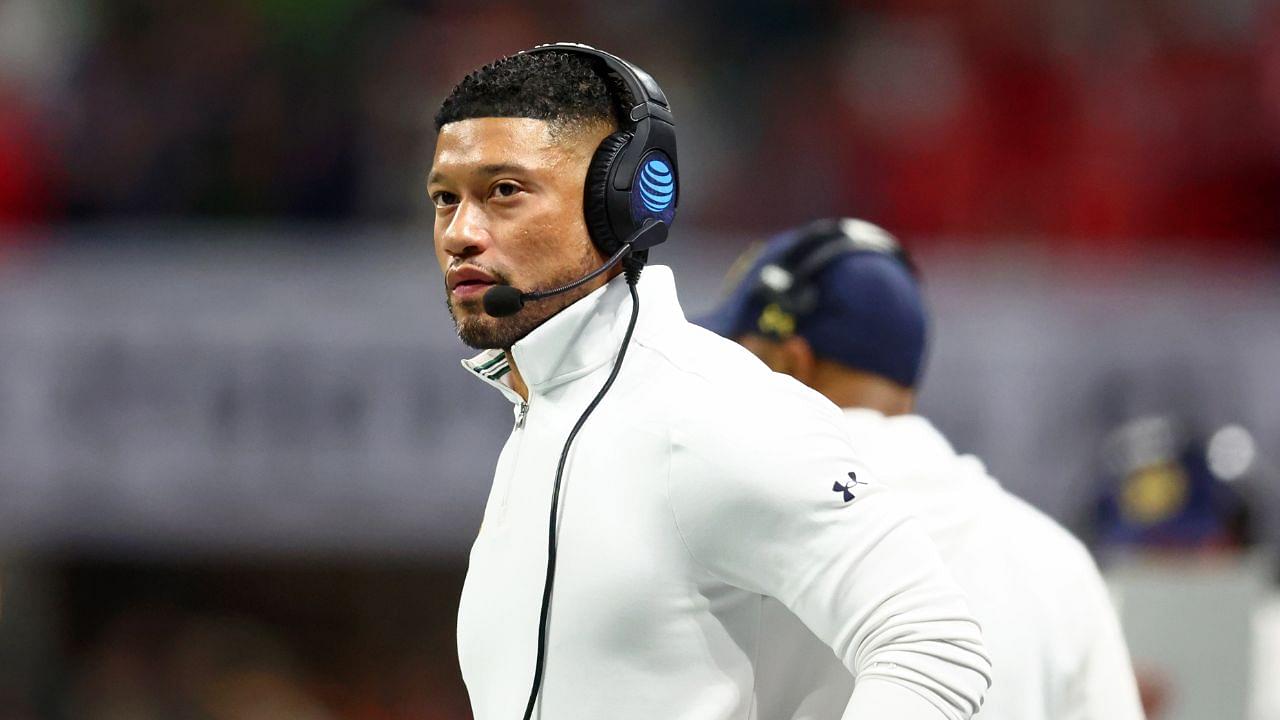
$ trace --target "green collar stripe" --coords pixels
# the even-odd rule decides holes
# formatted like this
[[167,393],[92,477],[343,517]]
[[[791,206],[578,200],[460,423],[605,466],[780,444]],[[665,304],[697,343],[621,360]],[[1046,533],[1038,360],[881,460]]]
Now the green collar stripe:
[[494,366],[501,361],[505,361],[506,357],[505,353],[500,353],[475,367],[475,370],[482,373]]
[[491,365],[487,365],[483,368],[476,371],[483,377],[489,379],[494,379],[509,371],[510,367],[504,356],[501,362]]

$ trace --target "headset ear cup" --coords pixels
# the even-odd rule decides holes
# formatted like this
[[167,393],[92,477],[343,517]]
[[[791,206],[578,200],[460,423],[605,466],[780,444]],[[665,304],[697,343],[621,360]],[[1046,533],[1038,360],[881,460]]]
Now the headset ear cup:
[[615,161],[634,136],[628,132],[615,132],[604,139],[597,148],[588,169],[584,190],[584,214],[587,227],[594,244],[606,256],[610,256],[621,246],[623,239],[616,236],[611,225],[608,202],[609,194],[609,172]]

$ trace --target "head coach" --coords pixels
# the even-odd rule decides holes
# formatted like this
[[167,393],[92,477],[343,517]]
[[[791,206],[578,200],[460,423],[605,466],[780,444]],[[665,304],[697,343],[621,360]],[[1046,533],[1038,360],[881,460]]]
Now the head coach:
[[926,534],[854,456],[837,408],[801,384],[771,371],[737,345],[685,321],[669,268],[645,265],[650,248],[666,240],[679,196],[674,120],[662,90],[646,72],[611,55],[579,44],[542,46],[492,63],[465,77],[442,104],[428,190],[435,207],[435,250],[460,338],[481,353],[463,363],[468,372],[513,402],[513,428],[500,456],[460,600],[457,638],[461,668],[477,720],[719,719],[805,717],[802,700],[820,687],[782,687],[764,682],[785,660],[772,651],[782,638],[805,633],[822,640],[856,682],[843,717],[861,720],[968,719],[981,704],[990,673],[978,627]]

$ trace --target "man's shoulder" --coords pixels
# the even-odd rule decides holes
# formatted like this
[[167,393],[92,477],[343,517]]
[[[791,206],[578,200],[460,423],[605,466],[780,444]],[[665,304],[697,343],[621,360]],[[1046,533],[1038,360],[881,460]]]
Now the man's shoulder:
[[1010,546],[1021,552],[1032,555],[1037,564],[1054,567],[1060,577],[1096,576],[1099,572],[1090,552],[1083,542],[1053,518],[1017,495],[1000,486],[992,495],[992,512],[998,514],[998,522],[1010,540],[1018,540]]
[[686,324],[655,340],[644,338],[640,344],[651,356],[643,393],[651,412],[659,413],[674,435],[695,440],[709,435],[713,437],[770,438],[816,432],[836,434],[840,432],[841,417],[837,408],[819,394],[788,376],[772,372],[752,354],[737,344],[694,325]]

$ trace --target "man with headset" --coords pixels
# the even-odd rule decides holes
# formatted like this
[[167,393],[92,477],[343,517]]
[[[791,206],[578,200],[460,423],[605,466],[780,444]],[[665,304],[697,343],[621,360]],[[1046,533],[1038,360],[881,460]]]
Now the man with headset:
[[[463,365],[513,403],[513,428],[500,457],[460,600],[458,638],[460,664],[477,720],[543,717],[558,720],[791,717],[822,678],[802,678],[769,696],[764,680],[782,670],[773,646],[796,634],[814,634],[857,682],[834,715],[861,720],[968,719],[980,705],[990,672],[978,627],[922,527],[874,479],[852,450],[835,407],[794,380],[772,373],[742,348],[684,320],[669,268],[644,265],[649,249],[664,240],[678,201],[675,126],[666,98],[651,76],[615,57],[585,46],[561,43],[498,60],[465,77],[442,104],[428,191],[435,206],[435,248],[459,337],[482,352]],[[788,697],[798,706],[775,712]]]
[[[842,406],[850,438],[880,480],[904,494],[927,526],[980,622],[993,664],[993,683],[978,717],[984,720],[1138,720],[1143,715],[1125,643],[1099,572],[1084,546],[1052,520],[1000,487],[977,457],[957,455],[945,438],[924,418],[913,413],[925,350],[926,316],[913,265],[893,237],[875,225],[854,219],[821,220],[769,242],[719,309],[700,323],[741,343],[777,371],[795,377]],[[800,639],[786,652],[800,658],[822,658],[826,671],[801,662],[794,671],[848,679],[842,668],[823,657],[820,643],[813,637]]]

